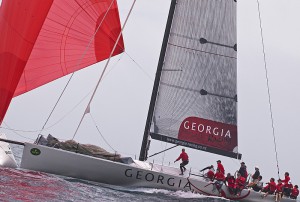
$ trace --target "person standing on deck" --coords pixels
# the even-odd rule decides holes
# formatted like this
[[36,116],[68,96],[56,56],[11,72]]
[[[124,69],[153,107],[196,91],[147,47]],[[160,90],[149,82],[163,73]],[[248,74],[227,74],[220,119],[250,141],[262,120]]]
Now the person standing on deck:
[[243,177],[247,180],[248,175],[247,168],[244,162],[243,163],[242,161],[241,166],[238,172],[240,173],[242,177]]
[[255,166],[255,172],[256,173],[252,174],[251,178],[252,176],[252,182],[256,181],[260,175],[259,167],[257,166]]
[[185,153],[185,149],[182,149],[182,153],[180,155],[174,162],[174,163],[179,160],[182,159],[182,163],[180,165],[181,174],[179,175],[183,175],[183,172],[186,171],[185,164],[186,166],[189,162],[189,158],[186,152]]
[[219,169],[221,173],[223,173],[225,176],[225,171],[224,167],[221,163],[221,160],[218,160],[217,163],[217,169]]

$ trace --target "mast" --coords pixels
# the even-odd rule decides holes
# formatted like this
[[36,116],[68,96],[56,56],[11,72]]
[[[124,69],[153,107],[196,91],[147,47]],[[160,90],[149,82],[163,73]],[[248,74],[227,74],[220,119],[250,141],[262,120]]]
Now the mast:
[[173,18],[174,12],[175,12],[176,0],[172,0],[170,7],[169,13],[168,17],[162,46],[159,60],[154,83],[151,99],[148,112],[143,139],[140,152],[139,160],[144,162],[147,158],[147,150],[148,152],[150,142],[149,141],[150,129],[153,113],[159,85],[162,69],[164,62],[165,55],[169,37]]

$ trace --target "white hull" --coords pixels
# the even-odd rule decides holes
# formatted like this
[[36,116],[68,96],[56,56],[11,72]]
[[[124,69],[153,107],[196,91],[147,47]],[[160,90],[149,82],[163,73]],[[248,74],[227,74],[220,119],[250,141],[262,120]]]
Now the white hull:
[[[196,192],[217,197],[220,193],[216,190],[212,191],[213,185],[202,177],[192,176],[194,175],[189,176],[188,170],[183,176],[179,175],[179,169],[170,167],[153,164],[145,162],[137,161],[127,164],[96,158],[62,150],[33,144],[25,143],[21,164],[21,168],[45,172],[65,176],[120,186],[135,187],[143,187],[173,190],[180,190]],[[274,201],[274,196],[269,196],[264,199],[261,198],[261,194],[254,191],[242,190],[240,201],[258,202],[261,201]],[[229,194],[226,187],[224,186],[223,190],[227,198],[236,199],[236,197]],[[290,199],[284,199],[280,201],[295,201]]]
[[[1,141],[0,142],[0,167],[4,167],[15,168],[17,167],[17,164],[13,154],[10,147],[9,143],[8,143]],[[5,134],[1,133],[0,134],[0,138],[3,139],[7,139]]]

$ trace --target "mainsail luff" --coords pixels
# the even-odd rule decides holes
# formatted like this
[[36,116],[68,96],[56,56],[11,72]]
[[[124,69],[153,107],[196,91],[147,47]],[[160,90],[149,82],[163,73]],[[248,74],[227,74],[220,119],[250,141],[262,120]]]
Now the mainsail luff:
[[[193,148],[234,158],[241,158],[241,155],[237,153],[237,113],[236,70],[237,49],[236,40],[236,1],[186,0],[177,0],[175,10],[167,39],[163,41],[168,45],[163,44],[161,56],[157,73],[144,136],[142,149],[146,147],[149,133],[153,139],[154,139]],[[145,152],[141,153],[140,160],[144,160]]]
[[143,139],[140,152],[139,160],[144,162],[147,158],[147,152],[149,144],[148,140],[149,140],[150,131],[151,123],[153,116],[154,109],[157,96],[160,79],[161,74],[164,61],[165,55],[166,50],[170,32],[174,13],[175,12],[176,0],[172,0],[169,11],[166,28],[164,36],[163,43],[161,51],[157,69],[151,98],[148,112]]

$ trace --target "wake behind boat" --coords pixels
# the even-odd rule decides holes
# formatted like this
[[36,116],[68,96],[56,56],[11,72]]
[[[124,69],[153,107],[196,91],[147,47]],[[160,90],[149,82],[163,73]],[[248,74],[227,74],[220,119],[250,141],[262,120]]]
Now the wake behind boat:
[[[222,197],[233,200],[244,201],[274,201],[274,195],[269,195],[263,199],[261,194],[252,190],[243,189],[239,195],[231,194],[225,185],[218,191],[214,183],[197,171],[188,170],[181,176],[178,168],[146,162],[151,139],[186,147],[240,160],[242,156],[238,151],[237,110],[237,68],[236,1],[188,0],[172,0],[152,93],[139,160],[135,160],[112,155],[109,160],[98,156],[80,154],[78,144],[74,151],[67,151],[52,145],[51,147],[38,144],[20,143],[24,148],[20,168],[39,171],[115,185],[134,187],[144,187],[197,192],[205,195]],[[4,41],[10,32],[15,37],[1,43],[0,68],[6,73],[0,75],[1,88],[0,121],[2,121],[13,96],[19,95],[68,74],[100,61],[108,59],[105,67],[94,90],[74,135],[73,140],[86,114],[90,114],[90,105],[104,74],[111,57],[124,52],[124,47],[121,27],[116,0],[70,1],[67,6],[63,0],[53,0],[29,2],[22,0],[4,0],[1,9],[1,29],[6,36],[1,37]],[[23,27],[27,24],[22,22],[28,16],[33,16],[35,24],[29,31]],[[283,197],[282,202],[294,200]],[[13,13],[25,14],[21,18]],[[26,23],[34,21],[30,17]],[[15,83],[6,82],[7,78]],[[35,16],[37,7],[40,11]]]

